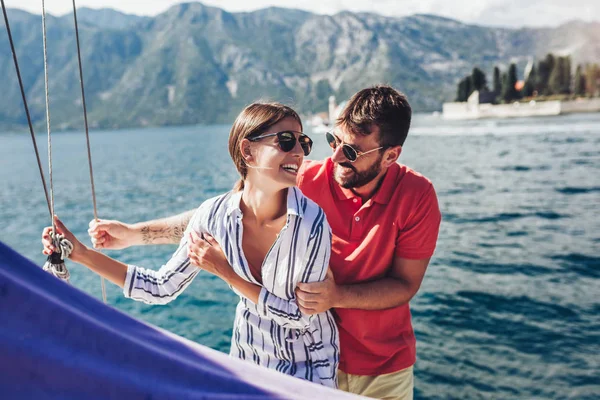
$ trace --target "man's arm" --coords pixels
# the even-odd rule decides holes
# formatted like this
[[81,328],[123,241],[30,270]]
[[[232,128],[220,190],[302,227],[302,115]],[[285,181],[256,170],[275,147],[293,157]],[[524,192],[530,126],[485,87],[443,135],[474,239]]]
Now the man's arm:
[[121,249],[137,245],[178,244],[183,236],[184,232],[196,209],[173,216],[134,224],[128,224],[114,220],[91,220],[88,232],[95,248],[100,249]]
[[307,313],[321,312],[329,308],[354,308],[366,310],[375,310],[396,307],[409,302],[419,289],[437,241],[441,219],[441,215],[435,191],[432,185],[428,183],[427,188],[415,203],[409,216],[405,219],[400,232],[396,237],[395,252],[391,267],[387,275],[378,280],[350,285],[336,285],[334,279],[327,279],[322,283],[300,284],[297,290],[297,294],[300,303]]
[[330,308],[353,308],[367,310],[375,310],[396,307],[409,302],[419,289],[430,259],[414,260],[396,257],[393,262],[391,270],[388,276],[375,281],[349,285],[337,285],[329,273],[325,281],[316,283],[300,283],[296,291],[297,298],[302,312],[308,314],[323,312]]

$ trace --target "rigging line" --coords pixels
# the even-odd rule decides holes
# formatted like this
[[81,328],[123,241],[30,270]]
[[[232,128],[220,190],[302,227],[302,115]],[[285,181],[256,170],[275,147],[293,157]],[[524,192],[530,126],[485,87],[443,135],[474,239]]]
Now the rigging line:
[[[77,49],[80,82],[84,117],[85,128],[87,148],[90,177],[94,215],[94,219],[98,221],[97,205],[95,193],[95,187],[94,183],[92,162],[91,155],[91,149],[89,135],[86,101],[85,98],[84,82],[81,57],[79,34],[75,0],[72,1],[73,7],[73,11],[75,30]],[[101,277],[101,284],[103,301],[106,305],[107,301],[105,283],[104,277]]]
[[20,88],[22,98],[28,123],[39,170],[48,207],[51,220],[52,218],[52,210],[50,205],[50,201],[47,188],[36,140],[35,135],[27,102],[17,57],[10,28],[4,0],[0,0],[2,7],[4,18],[14,62]]
[[49,166],[50,200],[51,217],[52,227],[52,231],[55,237],[56,235],[56,230],[54,218],[54,201],[53,180],[52,159],[51,136],[50,120],[49,97],[48,71],[47,54],[46,22],[45,2],[42,0],[42,23],[43,45],[44,64],[45,86],[46,121],[48,138],[48,158]]
[[73,0],[73,12],[75,29],[77,49],[78,60],[81,91],[84,116],[85,129],[87,145],[88,156],[90,175],[94,214],[94,218],[98,221],[97,206],[95,192],[95,188],[93,176],[93,170],[91,158],[91,148],[90,144],[88,123],[86,102],[82,66],[79,34],[75,0]]

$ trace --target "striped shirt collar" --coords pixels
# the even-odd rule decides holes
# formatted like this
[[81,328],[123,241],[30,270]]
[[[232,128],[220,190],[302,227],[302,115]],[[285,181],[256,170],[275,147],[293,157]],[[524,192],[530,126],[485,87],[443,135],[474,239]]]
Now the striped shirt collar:
[[[303,204],[306,200],[303,201],[303,196],[300,192],[296,186],[287,189],[287,215],[295,215],[301,218],[304,218]],[[241,215],[240,203],[243,191],[239,191],[237,192],[232,192],[232,193],[228,202],[227,215],[230,216],[235,210]]]

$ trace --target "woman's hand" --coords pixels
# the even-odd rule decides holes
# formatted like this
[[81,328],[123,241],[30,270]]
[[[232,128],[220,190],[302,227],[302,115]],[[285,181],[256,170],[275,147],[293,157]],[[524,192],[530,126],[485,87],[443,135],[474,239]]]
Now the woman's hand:
[[[77,262],[88,248],[79,241],[64,225],[58,218],[57,216],[54,216],[55,228],[57,233],[62,235],[73,244],[73,249],[69,257],[73,261]],[[50,234],[52,231],[52,227],[45,227],[42,233],[43,254],[48,255],[52,254],[52,252],[56,250]]]
[[188,236],[188,256],[192,265],[200,268],[219,277],[227,282],[229,278],[234,272],[232,268],[229,264],[220,246],[212,236],[205,234],[201,238],[196,232],[192,231]]
[[132,246],[134,243],[135,232],[131,225],[115,220],[104,220],[100,219],[90,221],[89,226],[88,233],[95,249],[123,249]]

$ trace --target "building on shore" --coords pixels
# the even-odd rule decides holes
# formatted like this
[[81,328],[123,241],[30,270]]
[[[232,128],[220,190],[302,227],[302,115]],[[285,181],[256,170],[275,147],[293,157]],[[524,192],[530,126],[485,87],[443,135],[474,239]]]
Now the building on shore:
[[495,105],[486,97],[484,93],[480,94],[478,91],[474,91],[469,97],[467,102],[451,102],[443,104],[443,118],[450,120],[459,120],[493,118],[511,118],[541,116],[548,116],[572,113],[595,112],[600,112],[600,98],[582,98],[567,101],[557,100],[520,102],[516,101],[510,104],[501,104]]

